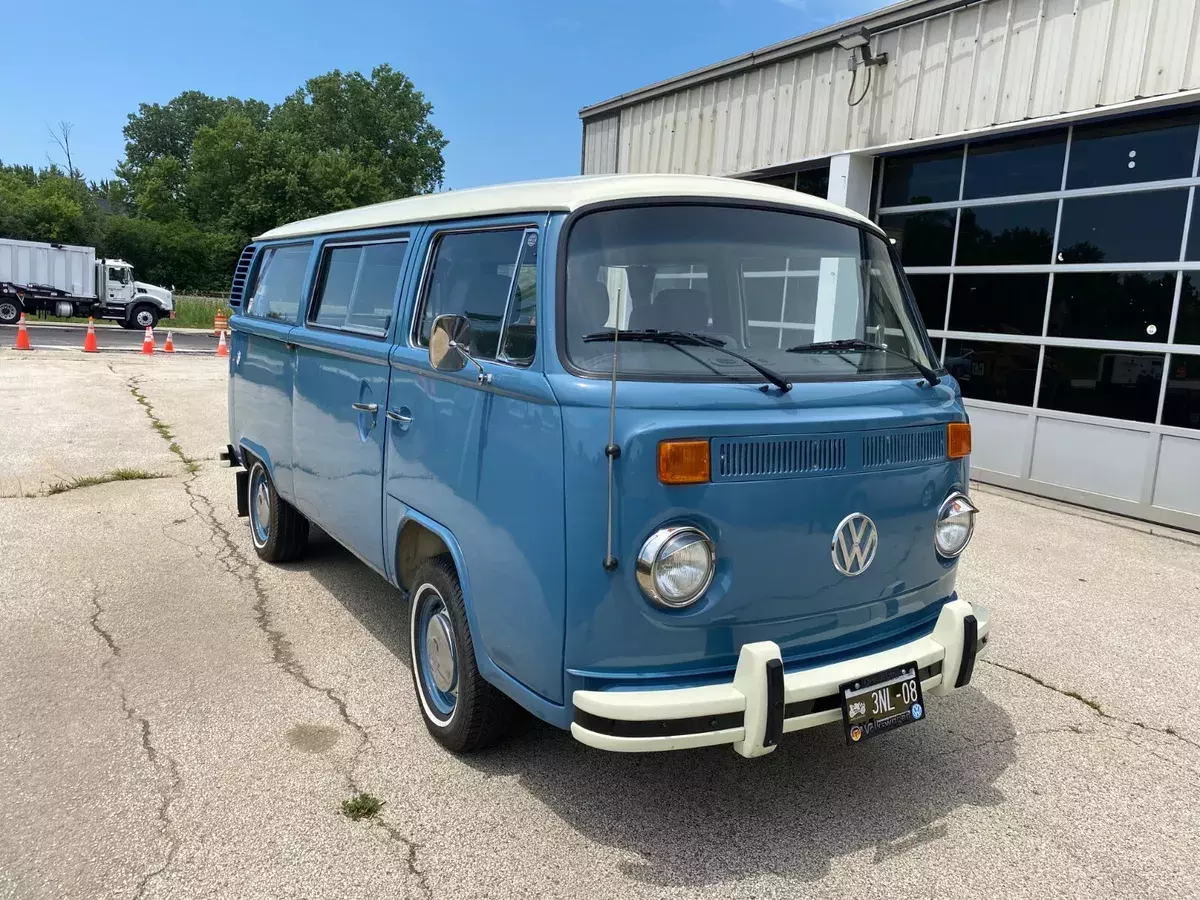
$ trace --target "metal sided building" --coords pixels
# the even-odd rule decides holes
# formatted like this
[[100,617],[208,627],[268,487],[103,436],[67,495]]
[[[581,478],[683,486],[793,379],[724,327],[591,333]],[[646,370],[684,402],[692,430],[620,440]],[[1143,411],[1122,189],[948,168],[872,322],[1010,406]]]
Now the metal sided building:
[[[583,173],[678,172],[745,177],[822,195],[873,217],[895,239],[925,322],[968,401],[974,428],[973,474],[980,480],[1200,532],[1200,212],[1194,213],[1200,151],[1200,0],[907,0],[882,10],[583,108]],[[786,314],[802,304],[780,302],[779,321],[752,323],[781,330],[813,327]],[[778,272],[777,283],[802,290],[807,272]]]

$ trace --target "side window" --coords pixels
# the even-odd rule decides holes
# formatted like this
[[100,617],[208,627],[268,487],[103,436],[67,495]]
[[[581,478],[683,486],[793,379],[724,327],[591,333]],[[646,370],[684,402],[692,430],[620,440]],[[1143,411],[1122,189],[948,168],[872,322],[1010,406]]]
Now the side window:
[[517,364],[527,365],[533,362],[536,342],[538,232],[530,229],[524,234],[520,260],[516,270],[504,333],[502,357]]
[[418,342],[420,346],[427,346],[433,322],[439,315],[452,314],[465,315],[471,323],[471,354],[479,359],[496,360],[515,268],[522,250],[525,230],[519,229],[444,234],[438,238],[433,253],[433,263],[424,292]]
[[394,241],[351,246],[341,245],[324,248],[314,304],[309,316],[309,321],[322,326],[382,336],[387,333],[391,320],[394,301],[403,269],[407,241]]
[[268,248],[259,264],[254,291],[246,307],[247,315],[295,324],[302,298],[303,284],[312,244],[301,244]]

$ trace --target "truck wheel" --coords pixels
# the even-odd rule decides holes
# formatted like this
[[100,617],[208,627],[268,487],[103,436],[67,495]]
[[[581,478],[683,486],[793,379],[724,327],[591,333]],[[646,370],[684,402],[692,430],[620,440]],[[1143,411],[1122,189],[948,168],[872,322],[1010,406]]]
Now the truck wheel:
[[513,718],[514,704],[507,696],[482,678],[477,667],[461,589],[451,556],[444,554],[426,561],[418,570],[412,583],[410,618],[411,628],[411,668],[420,709],[427,728],[436,740],[453,753],[467,753],[495,745],[505,736]]
[[309,532],[309,521],[296,509],[277,495],[273,483],[262,462],[255,459],[250,468],[248,482],[249,517],[252,540],[257,555],[265,561],[274,563],[290,561],[300,557],[306,548]]
[[135,306],[130,313],[129,318],[130,325],[128,327],[132,328],[143,329],[147,327],[154,327],[159,321],[159,310],[151,304],[146,303],[142,303]]
[[23,310],[21,303],[16,300],[8,298],[0,299],[0,325],[12,325],[17,323]]

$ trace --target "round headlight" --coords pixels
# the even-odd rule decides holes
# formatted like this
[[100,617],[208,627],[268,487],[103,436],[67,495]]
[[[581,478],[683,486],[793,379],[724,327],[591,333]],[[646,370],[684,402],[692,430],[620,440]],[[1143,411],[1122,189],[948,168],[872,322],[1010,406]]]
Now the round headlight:
[[699,529],[688,526],[672,526],[659,529],[649,537],[639,552],[635,574],[641,589],[652,602],[667,608],[682,608],[694,603],[704,592],[712,581],[715,565],[715,548],[712,541]]
[[969,543],[973,533],[977,509],[965,494],[956,492],[950,495],[940,508],[935,526],[935,545],[938,553],[945,558],[954,558],[960,555]]

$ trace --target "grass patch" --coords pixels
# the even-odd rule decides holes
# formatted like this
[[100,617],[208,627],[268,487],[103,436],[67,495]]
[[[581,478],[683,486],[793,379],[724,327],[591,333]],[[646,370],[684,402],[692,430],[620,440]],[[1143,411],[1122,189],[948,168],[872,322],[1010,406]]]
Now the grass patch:
[[120,468],[109,472],[98,475],[77,477],[69,481],[58,482],[48,488],[44,493],[48,496],[57,495],[71,490],[120,481],[149,480],[170,477],[163,473],[156,473],[143,470],[126,468]]
[[184,295],[178,295],[174,297],[176,316],[174,320],[164,320],[163,327],[168,327],[166,323],[179,327],[212,328],[215,314],[219,309],[228,314],[230,311],[224,300]]
[[[186,295],[177,295],[173,298],[176,314],[175,319],[163,318],[157,327],[167,329],[174,327],[181,328],[201,328],[212,329],[215,314],[220,308],[228,315],[230,311],[226,300]],[[87,317],[73,317],[63,318],[30,314],[29,321],[53,324],[66,322],[84,324],[88,321]],[[116,326],[116,320],[96,319],[96,325],[106,324]]]
[[352,797],[342,802],[342,812],[349,818],[356,821],[366,818],[371,818],[378,814],[384,804],[376,797],[367,793],[359,793]]

